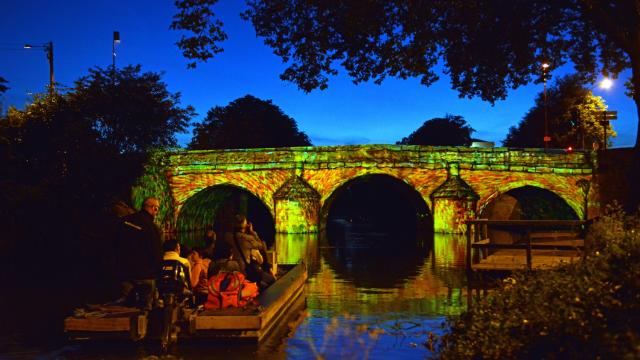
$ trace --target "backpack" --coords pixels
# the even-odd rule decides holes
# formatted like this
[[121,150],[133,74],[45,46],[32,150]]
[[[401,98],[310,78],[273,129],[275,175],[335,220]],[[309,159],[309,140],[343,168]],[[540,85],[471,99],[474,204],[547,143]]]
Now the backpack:
[[162,265],[157,282],[157,287],[160,294],[171,293],[181,296],[190,289],[190,276],[187,268],[177,260],[163,260]]
[[222,271],[211,277],[208,282],[208,296],[205,305],[205,309],[220,309],[230,307],[241,307],[245,306],[254,298],[258,295],[258,289],[256,284],[251,282],[247,281],[242,273],[236,271],[230,272]]

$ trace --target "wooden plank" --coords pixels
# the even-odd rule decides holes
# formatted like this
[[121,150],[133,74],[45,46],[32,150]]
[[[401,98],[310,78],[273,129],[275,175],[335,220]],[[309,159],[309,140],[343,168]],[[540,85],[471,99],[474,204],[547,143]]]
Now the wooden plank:
[[530,236],[532,240],[536,239],[551,239],[555,240],[564,239],[576,239],[580,238],[580,233],[573,231],[535,231],[531,232]]
[[[306,280],[306,269],[304,264],[300,264],[293,267],[290,271],[286,273],[257,297],[258,304],[265,308],[269,307],[274,302],[281,298],[283,294],[296,280],[300,280],[303,282]],[[301,280],[301,276],[305,278],[305,280]]]
[[143,339],[146,335],[147,333],[148,321],[147,316],[143,315],[139,315],[136,320],[137,327],[137,331],[133,331],[131,335],[133,340],[135,341]]
[[277,255],[275,251],[276,250],[267,250],[267,260],[271,265],[272,263],[272,273],[277,274],[278,270]]
[[[269,321],[263,321],[264,326],[258,331],[259,335],[258,340],[260,341],[272,331],[288,313],[292,307],[296,304],[304,291],[304,286],[302,286],[297,289],[285,304],[279,308],[277,312],[273,314],[273,315]],[[306,299],[302,300],[306,303]]]
[[67,317],[64,321],[64,332],[73,331],[86,331],[107,332],[130,331],[131,321],[130,317],[95,318],[81,318]]
[[305,268],[301,266],[290,271],[287,275],[291,274],[291,277],[283,278],[280,283],[282,288],[282,290],[274,289],[281,292],[281,296],[275,298],[264,310],[260,315],[262,318],[263,325],[271,327],[270,325],[275,318],[295,300],[302,290],[302,288],[307,279],[307,273]]
[[[534,250],[578,250],[582,249],[584,245],[577,242],[570,242],[568,243],[535,243],[531,244],[531,249]],[[527,245],[519,243],[517,244],[490,244],[473,244],[472,248],[479,249],[489,249],[498,250],[502,249],[507,250],[516,250],[527,251]]]
[[256,330],[261,328],[262,321],[259,315],[232,315],[228,316],[216,315],[200,315],[195,317],[195,330],[230,330],[234,329],[243,330]]
[[534,243],[534,246],[538,245],[539,246],[555,246],[568,247],[583,248],[584,246],[584,240],[582,239],[569,239],[565,240],[539,240]]
[[588,222],[581,220],[496,220],[478,219],[476,220],[468,220],[467,223],[473,224],[492,225],[507,226],[536,228],[537,227],[578,227],[583,225]]
[[468,222],[466,224],[466,260],[465,258],[466,267],[467,271],[471,269],[472,262],[471,255],[472,257],[471,244],[471,240],[473,224],[472,224]]
[[[510,270],[523,269],[527,268],[526,258],[521,255],[515,255],[511,252],[503,251],[502,253],[491,255],[477,264],[472,265],[474,270]],[[565,263],[570,263],[581,259],[580,255],[570,255],[558,256],[551,252],[547,251],[542,254],[538,253],[533,253],[531,265],[531,269],[542,269],[555,267]]]

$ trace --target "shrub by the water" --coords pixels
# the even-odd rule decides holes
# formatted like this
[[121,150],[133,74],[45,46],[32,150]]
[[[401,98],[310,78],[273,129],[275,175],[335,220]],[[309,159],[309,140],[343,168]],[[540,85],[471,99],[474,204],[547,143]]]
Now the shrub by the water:
[[513,359],[536,358],[555,359],[640,358],[640,214],[628,217],[618,208],[613,207],[590,227],[587,237],[588,251],[583,261],[552,270],[529,273],[516,273],[503,281],[497,290],[471,307],[465,314],[448,322],[449,332],[440,339],[438,345],[439,357],[443,359]]

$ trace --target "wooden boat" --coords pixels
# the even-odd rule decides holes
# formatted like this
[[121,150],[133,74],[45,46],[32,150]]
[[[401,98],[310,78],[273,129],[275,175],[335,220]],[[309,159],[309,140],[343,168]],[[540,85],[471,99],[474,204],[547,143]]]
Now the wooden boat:
[[[299,264],[294,266],[285,274],[256,298],[258,305],[244,309],[240,308],[231,308],[216,310],[197,311],[186,314],[188,328],[182,329],[178,337],[202,337],[241,338],[259,341],[272,331],[282,318],[304,292],[304,285],[308,276],[305,264]],[[283,268],[287,265],[279,265]]]
[[[177,320],[172,326],[170,343],[180,338],[200,338],[204,337],[221,338],[237,338],[248,339],[258,342],[273,330],[283,317],[304,294],[304,285],[308,276],[305,264],[289,265],[279,264],[280,269],[288,270],[273,284],[257,297],[255,305],[245,308],[231,308],[216,310],[202,310],[179,307]],[[66,318],[64,322],[64,330],[73,340],[115,338],[128,339],[138,341],[147,337],[148,329],[162,326],[162,320],[153,311],[149,314],[134,308],[113,307],[97,305],[88,305],[86,310],[77,311],[74,315]],[[159,334],[161,331],[149,331],[153,334]]]

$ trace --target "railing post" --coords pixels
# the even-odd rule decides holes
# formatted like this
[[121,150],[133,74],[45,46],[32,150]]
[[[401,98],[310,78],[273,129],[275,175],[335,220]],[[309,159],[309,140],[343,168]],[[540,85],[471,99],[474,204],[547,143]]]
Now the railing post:
[[528,270],[532,270],[532,255],[531,250],[532,252],[531,245],[531,238],[530,233],[531,235],[531,229],[527,227],[526,234],[526,254],[527,268]]
[[466,246],[466,265],[467,271],[471,271],[471,255],[472,257],[471,251],[472,247],[471,246],[471,235],[472,237],[471,230],[473,225],[468,220],[466,223],[466,237],[467,241]]

